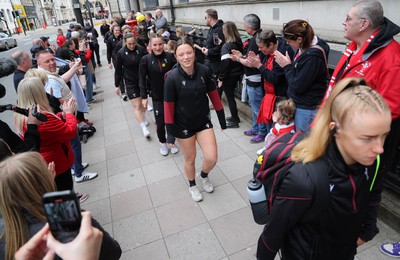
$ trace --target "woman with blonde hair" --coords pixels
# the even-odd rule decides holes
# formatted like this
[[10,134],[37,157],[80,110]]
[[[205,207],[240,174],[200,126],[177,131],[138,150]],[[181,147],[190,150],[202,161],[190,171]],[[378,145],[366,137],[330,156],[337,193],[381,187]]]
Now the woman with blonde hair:
[[386,137],[390,130],[391,114],[388,106],[380,95],[374,90],[367,86],[364,80],[359,78],[348,78],[338,83],[322,109],[317,116],[309,135],[293,149],[291,157],[294,163],[283,171],[283,178],[272,206],[271,214],[258,243],[257,259],[273,259],[280,248],[284,259],[354,259],[357,247],[370,240],[379,232],[376,224],[382,189],[380,183],[381,175],[377,174],[379,166],[379,155],[383,153],[383,145]]
[[[74,157],[70,142],[77,135],[77,122],[75,116],[77,106],[74,98],[64,102],[62,107],[63,113],[54,114],[48,102],[41,78],[33,77],[34,78],[24,79],[20,82],[20,88],[18,92],[18,105],[23,108],[28,108],[35,104],[40,105],[41,113],[47,116],[47,121],[38,127],[41,140],[40,151],[47,163],[54,162],[56,166],[56,174],[55,181],[57,185],[57,190],[73,190],[73,183],[71,175],[71,167],[74,161]],[[14,118],[15,125],[19,134],[23,136],[26,129],[26,117],[15,113]]]
[[[1,236],[0,241],[0,259],[12,260],[16,251],[43,227],[47,222],[42,205],[42,197],[45,193],[56,191],[56,186],[52,176],[49,171],[46,163],[41,155],[35,152],[26,152],[8,158],[0,163],[0,212],[2,216],[0,219],[0,232]],[[92,218],[92,224],[103,232],[103,240],[99,259],[119,259],[121,252],[118,242],[111,238],[107,232]]]

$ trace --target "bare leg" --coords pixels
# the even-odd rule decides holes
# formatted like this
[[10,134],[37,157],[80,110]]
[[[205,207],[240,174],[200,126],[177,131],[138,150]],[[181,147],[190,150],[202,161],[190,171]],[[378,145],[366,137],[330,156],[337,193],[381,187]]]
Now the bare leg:
[[144,115],[142,102],[142,98],[140,97],[138,97],[130,100],[132,105],[134,109],[135,118],[139,124],[144,122]]
[[196,149],[196,135],[193,136],[189,138],[185,139],[183,139],[177,138],[179,144],[183,155],[184,157],[184,170],[187,178],[191,181],[195,179],[195,169]]
[[217,149],[217,145],[214,131],[211,127],[211,129],[207,129],[197,133],[196,135],[197,141],[199,144],[204,156],[204,160],[202,166],[202,171],[206,173],[208,173],[215,167],[217,160],[218,156]]

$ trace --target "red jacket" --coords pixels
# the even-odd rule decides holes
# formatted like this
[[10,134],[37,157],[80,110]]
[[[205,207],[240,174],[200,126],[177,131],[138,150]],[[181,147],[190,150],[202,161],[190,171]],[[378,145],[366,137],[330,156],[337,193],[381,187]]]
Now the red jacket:
[[44,158],[47,163],[54,162],[55,166],[56,174],[62,173],[69,169],[72,165],[74,161],[74,157],[70,141],[76,137],[77,131],[77,124],[76,117],[71,114],[66,114],[66,118],[65,122],[58,117],[53,114],[48,113],[44,112],[48,119],[47,121],[39,125],[38,129],[40,134],[41,144],[40,149],[40,153]]
[[[364,77],[368,85],[382,95],[389,106],[392,114],[392,120],[400,117],[400,44],[393,39],[393,36],[400,32],[400,28],[389,20],[385,18],[385,23],[380,29],[378,33],[373,39],[360,59],[344,70],[343,74],[338,78],[332,78],[331,83],[332,85],[332,80],[336,82],[343,78],[354,77]],[[340,67],[336,67],[334,74],[341,69]],[[328,88],[328,92],[332,91]],[[349,47],[353,45],[352,42]]]
[[57,45],[60,47],[62,47],[66,41],[66,39],[64,35],[58,35],[56,39]]

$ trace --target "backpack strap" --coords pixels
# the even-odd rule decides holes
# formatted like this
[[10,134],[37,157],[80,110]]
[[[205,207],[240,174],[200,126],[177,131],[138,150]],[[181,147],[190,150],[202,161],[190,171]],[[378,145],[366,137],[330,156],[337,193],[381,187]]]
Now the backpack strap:
[[325,51],[321,46],[317,45],[312,45],[311,48],[315,48],[320,50],[322,51],[325,62],[326,67],[327,71],[327,75],[329,75],[329,72],[328,63]]

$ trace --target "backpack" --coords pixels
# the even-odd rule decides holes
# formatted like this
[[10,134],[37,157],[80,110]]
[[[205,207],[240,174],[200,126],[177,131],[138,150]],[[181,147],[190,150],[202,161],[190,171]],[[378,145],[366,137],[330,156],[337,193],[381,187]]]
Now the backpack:
[[301,130],[295,133],[287,133],[277,136],[270,144],[258,157],[254,165],[253,174],[254,179],[260,180],[263,185],[266,196],[266,201],[251,205],[255,221],[262,225],[267,223],[269,215],[271,214],[273,203],[279,190],[279,187],[287,172],[286,169],[287,169],[294,164],[291,159],[291,152],[294,146],[303,139],[305,135]]
[[81,141],[84,143],[87,143],[88,138],[92,136],[96,132],[96,128],[90,125],[85,122],[80,122],[78,125],[78,132],[80,140]]

